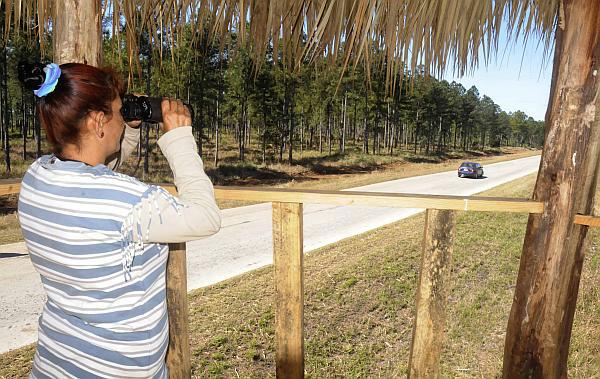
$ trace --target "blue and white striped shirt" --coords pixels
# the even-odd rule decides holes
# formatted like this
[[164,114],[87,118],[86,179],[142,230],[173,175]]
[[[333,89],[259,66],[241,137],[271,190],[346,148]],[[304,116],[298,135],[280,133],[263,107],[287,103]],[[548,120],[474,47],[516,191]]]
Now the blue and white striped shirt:
[[[103,165],[92,167],[78,162],[62,161],[53,156],[44,156],[31,165],[23,179],[19,202],[19,219],[32,262],[39,273],[48,298],[39,322],[38,346],[31,374],[33,378],[60,377],[86,378],[91,377],[131,378],[166,377],[165,356],[168,344],[168,327],[165,282],[165,271],[168,254],[168,245],[135,241],[133,235],[141,231],[138,212],[143,199],[172,196],[157,187],[147,185],[127,176],[115,173]],[[172,197],[175,208],[181,205]]]

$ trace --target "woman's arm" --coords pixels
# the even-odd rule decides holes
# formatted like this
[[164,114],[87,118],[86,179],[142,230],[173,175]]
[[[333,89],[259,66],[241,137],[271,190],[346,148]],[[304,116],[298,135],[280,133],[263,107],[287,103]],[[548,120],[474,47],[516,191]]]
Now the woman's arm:
[[[202,161],[197,152],[197,148],[192,132],[192,128],[188,126],[175,128],[167,132],[159,139],[158,143],[174,174],[174,181],[178,191],[178,197],[174,197],[162,191],[158,191],[142,201],[140,211],[140,224],[142,231],[142,242],[149,243],[185,242],[214,234],[220,229],[221,221],[220,211],[215,201],[212,183],[204,171]],[[139,236],[134,234],[134,239],[138,240]]]

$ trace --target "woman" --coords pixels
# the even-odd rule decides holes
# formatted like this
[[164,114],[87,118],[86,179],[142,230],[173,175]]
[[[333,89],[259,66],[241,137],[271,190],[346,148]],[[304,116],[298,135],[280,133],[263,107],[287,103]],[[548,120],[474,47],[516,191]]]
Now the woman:
[[122,84],[112,71],[81,64],[49,65],[45,67],[46,81],[36,90],[38,114],[54,153],[40,158],[32,164],[23,178],[19,201],[19,219],[32,262],[39,273],[48,298],[40,318],[38,343],[31,373],[32,378],[62,377],[159,378],[168,377],[165,360],[168,343],[168,327],[165,286],[165,272],[169,242],[184,242],[216,233],[220,227],[220,213],[215,201],[211,182],[206,175],[193,138],[189,111],[180,101],[164,99],[162,103],[164,135],[157,141],[172,170],[179,197],[173,197],[160,187],[144,184],[134,178],[112,171],[137,145],[139,122],[126,125],[120,112]]

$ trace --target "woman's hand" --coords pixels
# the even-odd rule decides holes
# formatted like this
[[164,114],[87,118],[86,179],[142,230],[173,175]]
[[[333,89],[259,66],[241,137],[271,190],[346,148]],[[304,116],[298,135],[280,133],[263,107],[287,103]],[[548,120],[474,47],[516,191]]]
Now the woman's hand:
[[182,101],[174,99],[164,98],[161,103],[162,113],[163,118],[162,129],[165,133],[173,129],[184,126],[191,126],[191,116],[188,108],[184,105]]

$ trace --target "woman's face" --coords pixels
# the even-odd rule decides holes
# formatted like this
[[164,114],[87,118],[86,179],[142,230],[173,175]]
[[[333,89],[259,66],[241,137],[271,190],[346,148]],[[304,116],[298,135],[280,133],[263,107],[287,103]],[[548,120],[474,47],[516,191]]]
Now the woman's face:
[[118,152],[120,148],[120,142],[124,129],[125,123],[121,113],[122,101],[118,95],[111,103],[112,115],[108,116],[110,120],[104,124],[104,139],[107,156]]

